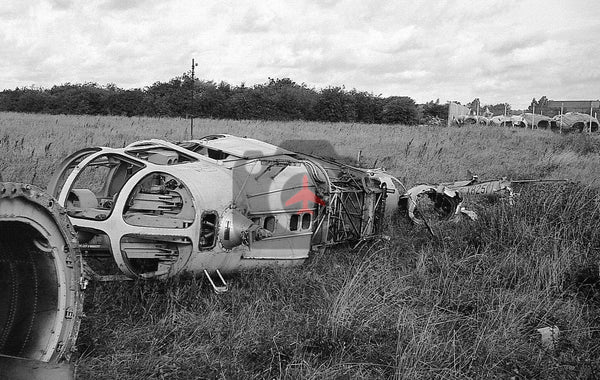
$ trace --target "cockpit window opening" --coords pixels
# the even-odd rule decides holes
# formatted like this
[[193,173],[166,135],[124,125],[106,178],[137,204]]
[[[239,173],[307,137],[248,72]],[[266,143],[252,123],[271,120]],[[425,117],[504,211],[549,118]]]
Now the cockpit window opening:
[[136,146],[126,151],[127,154],[142,160],[158,165],[173,165],[197,161],[197,159],[180,152],[172,148],[160,146],[140,147]]
[[202,139],[202,140],[207,141],[217,140],[218,139],[225,138],[226,136],[222,134],[215,134],[217,135],[212,135],[204,136]]
[[85,159],[91,155],[99,151],[101,148],[86,148],[76,152],[67,158],[61,163],[57,172],[57,176],[53,177],[48,187],[48,191],[56,198],[59,198],[61,192],[68,178],[75,168],[78,165]]
[[104,220],[108,218],[112,212],[117,197],[122,188],[129,179],[136,173],[144,167],[132,160],[126,159],[122,156],[114,154],[104,154],[97,157],[84,166],[78,174],[69,191],[65,205],[68,215],[77,218],[100,220]]
[[208,153],[208,157],[217,160],[223,160],[229,157],[229,154],[222,151],[209,148],[207,149]]
[[209,148],[199,143],[191,141],[186,141],[182,142],[179,142],[176,144],[186,149],[196,153],[210,158],[216,160],[224,160],[232,156],[228,153],[224,152],[220,150]]

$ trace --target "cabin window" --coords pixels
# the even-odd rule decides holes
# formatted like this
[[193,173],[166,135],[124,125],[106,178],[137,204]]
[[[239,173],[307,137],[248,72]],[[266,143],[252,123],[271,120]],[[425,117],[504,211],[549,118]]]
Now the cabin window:
[[298,230],[299,219],[299,215],[297,214],[295,214],[290,217],[290,225],[289,227],[290,231],[294,231]]
[[206,249],[211,248],[215,245],[216,237],[217,213],[213,211],[209,212],[205,212],[202,216],[201,219],[201,228],[199,242],[199,247],[202,249]]
[[295,214],[290,217],[290,221],[289,228],[290,231],[309,230],[311,226],[312,216],[308,213],[304,213],[300,215]]
[[263,227],[271,232],[274,232],[275,228],[275,217],[273,216],[269,216],[265,218]]
[[304,213],[302,216],[302,229],[305,230],[309,229],[311,224],[311,214],[307,213]]

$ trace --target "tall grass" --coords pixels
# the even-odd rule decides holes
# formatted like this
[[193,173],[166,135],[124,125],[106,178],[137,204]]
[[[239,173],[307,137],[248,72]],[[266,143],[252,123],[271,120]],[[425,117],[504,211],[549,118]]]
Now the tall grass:
[[[195,137],[218,133],[225,133],[256,138],[276,144],[291,140],[324,140],[330,142],[338,156],[355,158],[358,152],[363,151],[363,164],[382,166],[409,185],[424,182],[448,181],[468,177],[467,170],[483,178],[508,177],[513,179],[522,178],[565,178],[593,184],[600,175],[600,135],[560,136],[547,131],[486,127],[446,128],[311,122],[272,122],[199,119],[194,122]],[[106,146],[121,147],[139,139],[160,138],[177,141],[189,138],[189,120],[160,118],[82,116],[0,113],[0,154],[3,158],[0,169],[7,180],[26,180],[42,187],[47,183],[54,167],[66,156],[81,148],[91,146]]]
[[[286,123],[198,120],[195,125],[199,135],[221,132],[250,136],[276,143],[291,139],[330,140],[338,155],[353,157],[362,149],[365,162],[383,165],[409,185],[427,181],[445,181],[465,177],[467,169],[485,177],[539,178],[566,177],[579,180],[580,184],[522,186],[513,206],[495,197],[471,203],[479,215],[479,220],[432,224],[436,237],[430,237],[427,230],[409,224],[399,213],[389,220],[387,231],[391,238],[371,242],[357,248],[343,247],[314,256],[300,268],[245,271],[228,279],[232,287],[228,293],[216,296],[203,278],[182,278],[161,282],[94,283],[86,294],[85,313],[78,342],[77,367],[79,379],[148,378],[304,379],[377,378],[411,379],[552,378],[600,378],[600,199],[597,187],[599,142],[598,136],[561,136],[539,131],[472,127],[462,129],[290,122]],[[176,140],[184,138],[188,121],[181,119],[104,118],[0,114],[0,163],[4,180],[31,180],[44,185],[55,162],[78,148],[94,144],[120,146],[141,138],[160,137]],[[556,326],[561,330],[553,347],[543,346],[537,328]]]
[[[355,250],[339,249],[314,258],[302,268],[249,271],[232,278],[233,290],[216,297],[202,279],[189,278],[160,283],[140,282],[96,285],[87,297],[87,314],[79,341],[81,378],[145,377],[166,378],[365,378],[429,379],[434,378],[596,378],[600,373],[600,286],[598,275],[600,252],[597,192],[586,187],[573,186],[539,196],[539,189],[524,190],[515,207],[500,202],[480,212],[480,222],[438,226],[443,239],[424,239],[424,231],[415,231],[415,240],[402,235],[403,222],[395,219],[390,227],[393,237]],[[554,348],[546,349],[535,329],[555,325],[561,330]]]

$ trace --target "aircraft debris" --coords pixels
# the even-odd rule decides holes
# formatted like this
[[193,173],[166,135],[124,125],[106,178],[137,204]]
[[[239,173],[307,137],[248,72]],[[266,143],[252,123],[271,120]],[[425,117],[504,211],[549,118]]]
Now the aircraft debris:
[[[462,199],[457,191],[441,184],[437,185],[433,185],[421,184],[409,189],[401,199],[399,205],[402,208],[406,209],[409,218],[416,224],[427,224],[424,209],[432,208],[435,214],[439,220],[448,220],[461,212]],[[428,200],[431,205],[430,207],[424,206],[423,200]]]
[[550,125],[552,118],[548,116],[538,114],[528,113],[523,113],[521,116],[525,122],[528,128],[546,129],[550,128]]
[[453,119],[456,126],[461,127],[467,125],[477,125],[486,126],[490,124],[490,119],[484,116],[478,115],[468,115],[458,115]]
[[560,131],[564,133],[575,132],[590,132],[594,133],[599,131],[599,124],[598,119],[587,114],[578,112],[567,112],[567,113],[553,117],[550,122],[551,129],[555,131]]
[[176,144],[160,140],[141,141],[119,149],[103,147],[83,149],[66,158],[59,167],[47,189],[66,210],[76,230],[88,273],[95,278],[112,278],[116,273],[104,271],[112,262],[126,277],[165,278],[186,272],[205,273],[210,281],[224,273],[233,272],[244,268],[274,265],[296,265],[306,261],[310,252],[341,243],[353,243],[379,235],[383,218],[395,209],[404,187],[397,179],[380,169],[363,169],[311,155],[293,152],[258,140],[227,135],[213,135]]
[[489,195],[503,193],[507,196],[509,204],[513,204],[515,195],[514,184],[553,183],[567,183],[571,180],[563,179],[532,179],[510,180],[505,178],[490,180],[480,181],[477,175],[473,175],[471,179],[462,181],[448,182],[437,184],[421,184],[411,188],[400,199],[399,206],[407,211],[410,219],[416,224],[422,224],[426,222],[423,218],[424,211],[419,209],[420,205],[423,205],[422,199],[426,196],[430,203],[430,207],[438,220],[449,220],[456,216],[465,215],[472,220],[477,220],[477,214],[473,211],[468,210],[463,207],[463,197],[473,195]]
[[554,350],[559,339],[560,329],[556,326],[548,326],[537,329],[537,331],[540,335],[541,343],[544,348],[550,350]]
[[72,367],[68,362],[75,347],[83,306],[83,293],[86,283],[82,275],[82,262],[75,231],[64,210],[57,202],[38,187],[22,183],[2,182],[0,186],[0,271],[1,292],[0,302],[3,306],[0,310],[0,377],[15,379],[61,379],[72,378]]
[[490,125],[496,126],[509,127],[526,127],[527,123],[523,115],[499,115],[493,116],[490,120]]

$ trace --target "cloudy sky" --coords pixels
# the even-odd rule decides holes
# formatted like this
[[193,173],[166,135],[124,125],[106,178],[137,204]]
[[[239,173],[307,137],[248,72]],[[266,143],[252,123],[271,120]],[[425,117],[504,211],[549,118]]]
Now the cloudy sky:
[[509,103],[515,108],[527,107],[532,98],[544,95],[551,99],[600,99],[600,3],[596,0],[484,0],[454,1],[282,0],[278,1],[176,0],[22,0],[0,2],[0,90],[33,85],[47,88],[56,84],[94,82],[102,85],[113,83],[122,88],[140,88],[181,75],[190,69],[192,57],[198,64],[196,75],[202,79],[227,82],[234,85],[264,83],[270,78],[288,78],[317,89],[342,85],[382,96],[409,95],[418,102],[456,100],[466,103],[478,96],[484,104]]

